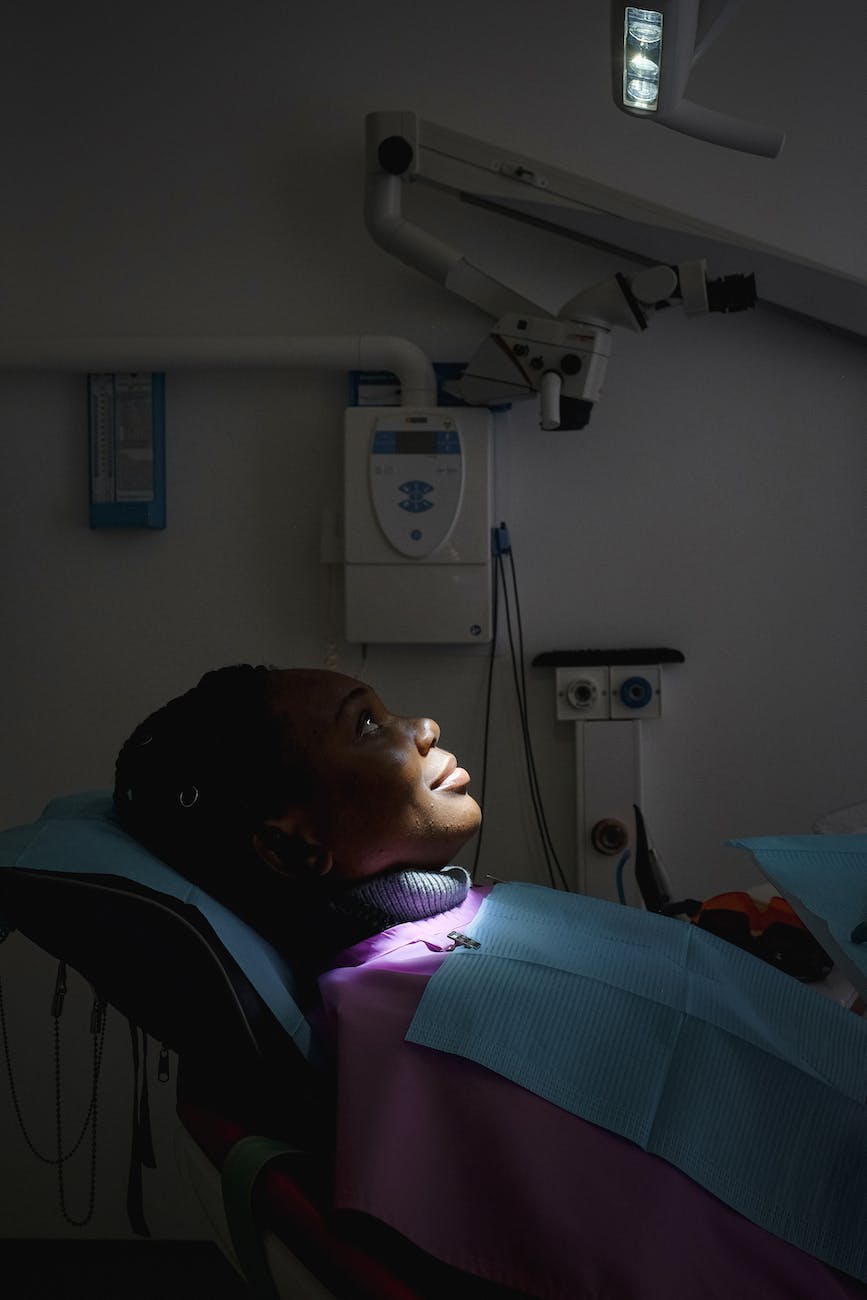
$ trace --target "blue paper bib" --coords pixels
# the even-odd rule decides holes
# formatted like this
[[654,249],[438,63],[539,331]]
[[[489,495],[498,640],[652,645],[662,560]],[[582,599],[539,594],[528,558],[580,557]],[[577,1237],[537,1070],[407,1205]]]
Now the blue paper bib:
[[867,1282],[867,1022],[742,950],[684,921],[529,884],[497,884],[471,926],[478,949],[455,949],[429,983],[406,1037],[409,1041],[471,1059],[573,1113],[629,1139],[670,1162],[749,1219],[831,1265]]

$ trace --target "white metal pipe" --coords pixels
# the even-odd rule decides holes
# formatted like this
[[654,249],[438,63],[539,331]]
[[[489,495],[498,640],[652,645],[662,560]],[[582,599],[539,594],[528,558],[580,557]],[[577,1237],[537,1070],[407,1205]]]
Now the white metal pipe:
[[659,123],[689,136],[738,151],[775,159],[781,151],[785,142],[785,134],[777,130],[749,122],[683,99],[675,107],[660,111],[657,117]]
[[575,742],[574,757],[575,779],[575,851],[577,891],[582,894],[588,894],[587,852],[586,781],[585,722],[578,720],[575,724]]
[[405,217],[402,212],[402,182],[398,176],[377,172],[368,176],[365,207],[365,218],[367,229],[379,246],[413,268],[420,271],[497,320],[506,314],[549,315],[546,311],[476,267],[457,251]]
[[445,284],[450,272],[462,259],[461,254],[449,245],[428,233],[405,217],[402,212],[402,182],[398,176],[378,172],[368,175],[365,196],[365,220],[368,231],[379,246],[412,267],[421,271],[440,284]]
[[386,370],[399,377],[402,405],[437,406],[436,379],[432,364],[422,350],[408,340],[391,336],[365,335],[330,336],[277,336],[195,337],[125,336],[94,338],[7,339],[0,341],[0,369],[51,370],[103,372],[214,368],[322,368],[342,370]]

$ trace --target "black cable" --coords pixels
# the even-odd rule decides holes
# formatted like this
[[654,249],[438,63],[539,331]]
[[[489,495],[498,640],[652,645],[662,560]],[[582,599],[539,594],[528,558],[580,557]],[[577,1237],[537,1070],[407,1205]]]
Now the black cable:
[[[91,1101],[77,1138],[66,1153],[60,1152],[57,1158],[48,1157],[42,1154],[33,1143],[25,1124],[17,1087],[13,1070],[2,982],[0,980],[0,1037],[3,1043],[10,1092],[16,1117],[25,1143],[33,1155],[44,1164],[53,1165],[69,1160],[78,1150],[90,1126],[96,1101],[95,1089],[101,1067],[106,1018],[101,1018],[99,1029],[90,1031],[98,1036],[98,1047],[94,1068],[94,1089],[91,1095]],[[94,1006],[98,1003],[95,997]]]
[[[552,858],[560,880],[560,887],[568,892],[569,886],[555,849],[544,808],[530,733],[522,618],[515,566],[506,525],[502,523],[493,530],[492,549],[496,563],[493,592],[493,631],[488,668],[480,802],[484,805],[487,783],[494,660],[499,629],[499,588],[502,580],[503,600],[515,692],[518,707],[529,790],[551,888],[558,888],[552,865]],[[508,554],[514,599],[518,647],[516,652],[508,585],[503,564],[503,554]],[[471,875],[475,881],[480,856],[483,822],[479,829]]]
[[557,868],[562,888],[568,892],[568,884],[555,850],[544,810],[532,746],[528,712],[522,626],[513,559],[509,548],[510,561],[516,605],[516,622],[519,640],[519,651],[516,655],[506,578],[502,565],[502,555],[498,556],[499,569],[503,580],[507,627],[513,670],[513,677],[521,722],[523,743],[530,793],[551,887],[557,889],[552,862]]
[[[513,680],[520,718],[525,762],[527,768],[528,784],[536,822],[539,828],[539,813],[536,789],[533,782],[528,746],[528,728],[525,705],[518,675],[518,664],[512,627],[512,620],[503,565],[502,556],[498,554],[497,559],[499,577],[503,582],[506,623],[512,667]],[[551,887],[555,887],[548,846],[542,835],[542,848]]]
[[471,875],[474,884],[475,883],[481,848],[484,826],[484,813],[488,765],[493,675],[499,623],[498,577],[495,572],[493,592],[492,631],[491,647],[488,662],[488,666],[483,747],[481,786],[479,802],[482,808],[483,817],[478,831]]
[[557,855],[548,825],[541,794],[541,788],[538,778],[530,733],[523,634],[519,595],[513,554],[510,547],[508,553],[509,563],[515,602],[516,620],[520,658],[520,672],[523,689],[524,717],[525,721],[525,740],[530,769],[532,773],[531,782],[535,786],[539,818],[539,827],[543,840],[547,840],[551,854],[558,871],[563,888],[568,891],[568,886],[564,872]]

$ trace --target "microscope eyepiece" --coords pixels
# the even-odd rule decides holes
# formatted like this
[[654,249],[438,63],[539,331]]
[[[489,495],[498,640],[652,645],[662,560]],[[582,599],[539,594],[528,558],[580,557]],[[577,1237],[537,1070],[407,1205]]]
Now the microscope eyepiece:
[[732,312],[746,310],[754,307],[756,300],[755,274],[733,274],[714,280],[706,280],[708,307],[709,312]]

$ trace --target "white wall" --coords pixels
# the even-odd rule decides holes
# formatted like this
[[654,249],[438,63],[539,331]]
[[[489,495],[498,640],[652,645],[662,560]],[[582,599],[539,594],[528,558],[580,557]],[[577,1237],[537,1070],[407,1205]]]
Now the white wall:
[[[0,221],[3,334],[375,332],[405,334],[438,360],[467,359],[484,319],[376,249],[361,224],[362,116],[368,109],[409,106],[434,120],[501,141],[597,178],[732,224],[851,269],[860,257],[857,182],[831,132],[816,140],[800,98],[749,63],[734,87],[707,56],[706,83],[739,98],[732,111],[796,127],[778,164],[737,157],[659,130],[641,133],[610,106],[599,62],[571,76],[576,49],[599,49],[605,5],[585,5],[581,33],[565,31],[576,6],[557,6],[561,39],[542,45],[517,6],[501,6],[502,26],[449,3],[406,24],[403,5],[334,6],[299,17],[295,6],[188,4],[155,5],[120,38],[117,5],[46,14],[20,6],[0,90],[17,129],[0,142],[7,191]],[[850,340],[761,311],[689,322],[672,311],[645,335],[617,338],[602,401],[582,434],[541,434],[531,408],[516,408],[497,427],[497,513],[511,525],[528,652],[606,644],[673,644],[688,660],[667,673],[665,717],[645,727],[648,819],[678,890],[698,895],[751,882],[749,862],[722,846],[727,836],[808,830],[816,814],[864,797],[865,637],[867,618],[863,354]],[[30,819],[54,793],[110,784],[115,750],[140,717],[215,665],[242,660],[318,665],[335,630],[328,571],[318,563],[321,508],[339,498],[342,379],[321,374],[184,373],[168,376],[168,530],[155,534],[88,530],[84,381],[55,373],[0,375],[4,748],[0,823]],[[373,647],[362,671],[398,711],[430,711],[471,771],[479,769],[485,659],[462,651]],[[442,202],[429,205],[433,226],[498,271],[520,259],[522,286],[556,301],[610,268],[606,261]],[[539,858],[524,781],[508,664],[498,660],[484,864],[493,874],[533,878]],[[52,1141],[49,1003],[54,965],[16,935],[0,951],[21,1091]],[[113,1017],[103,1096],[102,1194],[91,1235],[123,1235],[130,1077],[125,1024]],[[533,734],[554,837],[564,859],[571,859],[572,729],[555,721],[550,675],[530,671]],[[41,1185],[0,1092],[5,1176],[0,1186],[4,1235],[63,1235],[48,1173]],[[205,1233],[197,1214],[166,1169],[146,1176],[152,1227],[163,1236]],[[66,1013],[83,1031],[69,1046],[69,1070],[88,1075],[86,988]],[[830,82],[831,35],[811,27],[813,58],[845,110],[847,85]],[[170,1100],[154,1081],[162,1166],[169,1166]],[[756,3],[742,21],[768,46],[776,6]],[[341,668],[361,671],[361,650],[339,643]]]

